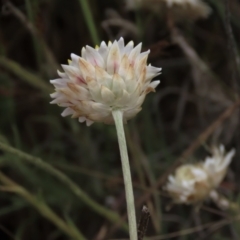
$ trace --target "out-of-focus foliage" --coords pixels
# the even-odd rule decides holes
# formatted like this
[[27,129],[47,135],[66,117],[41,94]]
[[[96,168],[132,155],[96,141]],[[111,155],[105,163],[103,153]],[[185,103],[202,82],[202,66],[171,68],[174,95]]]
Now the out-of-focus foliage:
[[[71,229],[78,228],[86,239],[120,239],[129,235],[124,227],[116,227],[117,217],[111,217],[112,212],[123,217],[126,211],[118,145],[114,126],[95,123],[89,128],[73,119],[60,117],[62,109],[50,104],[49,93],[54,91],[48,80],[57,78],[56,69],[61,70],[60,64],[65,64],[71,53],[80,54],[82,46],[98,44],[99,39],[106,41],[124,37],[125,41],[143,42],[143,50],[151,49],[149,62],[158,67],[162,67],[161,83],[155,94],[150,94],[144,103],[142,111],[126,125],[127,138],[137,203],[173,165],[177,159],[219,115],[237,101],[240,93],[240,69],[238,52],[240,36],[240,3],[236,0],[229,0],[230,18],[226,17],[226,1],[212,0],[205,1],[212,10],[208,18],[190,22],[187,17],[176,23],[171,16],[169,8],[157,8],[158,1],[151,1],[149,6],[131,8],[122,0],[89,1],[85,0],[31,0],[15,0],[2,2],[0,20],[0,142],[34,156],[39,157],[53,169],[57,169],[70,179],[94,201],[93,205],[81,199],[71,187],[55,175],[43,168],[25,161],[17,154],[6,150],[0,152],[0,170],[9,178],[26,189],[39,202],[50,207]],[[208,239],[219,240],[240,238],[239,211],[223,211],[210,201],[206,201],[202,205],[192,206],[175,205],[170,208],[170,199],[162,189],[162,184],[149,197],[136,206],[139,216],[144,202],[149,208],[152,215],[146,236],[160,236],[152,239]],[[38,240],[70,239],[64,231],[46,218],[22,196],[8,186],[0,179],[0,239]],[[198,143],[188,155],[186,161],[195,162],[206,157],[209,146],[221,143],[225,144],[227,149],[236,148],[236,154],[225,179],[217,191],[238,206],[240,197],[239,174],[240,139],[239,116],[238,107],[202,141]],[[231,25],[232,35],[228,32]],[[96,203],[102,210],[97,210]],[[107,211],[111,216],[106,217]]]

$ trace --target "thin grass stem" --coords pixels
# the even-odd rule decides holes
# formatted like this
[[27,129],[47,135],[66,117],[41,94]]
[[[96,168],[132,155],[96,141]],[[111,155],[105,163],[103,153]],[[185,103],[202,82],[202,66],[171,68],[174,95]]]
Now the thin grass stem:
[[[40,67],[42,60],[42,50],[39,43],[39,38],[35,36],[37,35],[32,35],[33,44],[35,53],[36,54],[36,58],[38,65],[38,67]],[[34,13],[32,7],[32,2],[29,0],[25,0],[25,2],[27,13],[28,18],[29,22],[32,24],[33,28],[35,24]]]
[[52,210],[47,204],[40,200],[29,192],[23,187],[16,183],[1,172],[0,173],[0,180],[4,185],[5,190],[16,193],[17,194],[22,197],[28,202],[32,205],[38,210],[40,214],[49,220],[56,226],[65,233],[72,238],[78,240],[86,240],[86,239],[80,231],[68,224],[64,221],[52,211]]
[[[32,156],[19,150],[12,147],[2,142],[0,142],[0,149],[6,152],[13,154],[18,157],[22,160],[34,165],[41,169],[42,169],[58,179],[60,181],[63,183],[80,199],[93,210],[110,221],[114,223],[115,223],[121,220],[121,219],[118,214],[111,210],[107,209],[96,202],[86,193],[74,182],[63,173],[60,171],[56,169],[49,164],[45,162],[40,158]],[[128,231],[128,227],[124,224],[121,225],[124,230]]]
[[88,29],[89,29],[92,40],[94,44],[99,44],[100,40],[97,31],[92,14],[88,1],[89,0],[79,0],[79,2],[81,6],[84,17],[87,24]]
[[30,72],[26,70],[17,63],[9,59],[4,57],[0,57],[0,66],[4,68],[10,72],[14,74],[21,79],[36,88],[40,89],[46,93],[51,93],[52,91],[50,84],[46,83],[43,79],[39,77],[35,74],[31,73]]

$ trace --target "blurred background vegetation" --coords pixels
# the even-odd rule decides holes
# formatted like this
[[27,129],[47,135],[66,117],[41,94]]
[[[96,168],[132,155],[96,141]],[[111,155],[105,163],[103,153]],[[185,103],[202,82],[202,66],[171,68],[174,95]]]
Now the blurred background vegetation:
[[219,192],[232,201],[238,204],[240,200],[240,163],[239,159],[240,151],[239,104],[240,83],[238,50],[240,37],[240,0],[210,0],[206,1],[212,11],[208,18],[193,21],[187,15],[173,24],[169,20],[168,11],[160,7],[157,0],[145,1],[145,6],[129,7],[130,1],[116,0],[70,0],[14,0],[2,1],[0,20],[0,146],[0,239],[32,240],[91,239],[122,239],[128,236],[126,225],[126,211],[118,145],[114,127],[96,123],[89,127],[69,118],[63,118],[59,115],[63,109],[49,104],[51,100],[49,96],[54,90],[48,81],[57,77],[56,70],[61,70],[60,64],[66,64],[71,52],[80,55],[82,46],[99,44],[103,40],[113,40],[123,36],[126,41],[143,42],[143,50],[151,49],[149,61],[152,65],[163,68],[163,73],[160,77],[161,83],[155,93],[148,96],[140,113],[126,125],[126,130],[135,192],[137,212],[139,218],[143,204],[147,205],[151,213],[151,218],[147,232],[148,239],[212,239],[216,240],[229,239],[240,240],[239,213],[220,209],[210,201],[203,203],[196,211],[196,206],[170,205],[170,200],[162,188],[170,172],[183,161],[192,162],[204,159],[212,145],[221,143],[225,144],[227,149],[234,147],[237,151],[226,178],[220,187]]

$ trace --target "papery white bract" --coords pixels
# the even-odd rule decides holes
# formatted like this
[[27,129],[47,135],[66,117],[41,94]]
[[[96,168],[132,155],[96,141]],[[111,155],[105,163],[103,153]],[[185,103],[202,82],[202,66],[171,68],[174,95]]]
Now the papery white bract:
[[174,176],[170,175],[168,179],[168,183],[166,184],[165,189],[169,194],[172,198],[175,203],[180,203],[189,204],[198,202],[202,201],[208,197],[211,191],[218,187],[221,182],[225,176],[228,167],[236,151],[233,148],[230,152],[226,153],[223,144],[219,148],[213,147],[212,157],[207,157],[204,162],[195,164],[186,164],[181,166],[176,169]]
[[204,18],[208,17],[212,10],[211,9],[203,0],[125,0],[127,9],[131,10],[136,9],[140,7],[149,9],[159,14],[163,14],[166,10],[166,6],[172,12],[171,16],[176,20],[178,21],[189,20],[195,20],[199,18]]
[[103,122],[108,124],[113,123],[112,110],[121,110],[123,113],[123,118],[124,122],[133,117],[141,110],[141,106],[146,96],[149,92],[154,92],[156,87],[161,81],[150,81],[155,77],[160,74],[161,68],[157,68],[147,64],[147,58],[150,51],[141,53],[141,43],[134,48],[134,44],[131,40],[126,46],[122,37],[119,41],[109,42],[108,45],[103,41],[99,47],[93,48],[89,46],[83,47],[81,57],[71,53],[71,60],[68,65],[62,65],[64,72],[58,72],[60,78],[50,81],[55,87],[55,92],[50,96],[55,99],[50,103],[57,104],[62,107],[66,107],[62,114],[64,117],[70,115],[74,118],[78,118],[80,122],[86,121],[88,126],[95,122]]
[[209,193],[210,189],[208,175],[204,169],[200,166],[195,165],[191,164],[187,164],[187,165],[180,166],[176,171],[175,175],[170,175],[168,179],[168,183],[166,184],[165,189],[170,195],[175,203],[184,203],[188,204],[199,201],[205,198],[208,193]]
[[235,154],[235,150],[233,149],[227,153],[225,153],[225,149],[223,145],[219,145],[221,146],[219,148],[215,147],[212,149],[213,153],[211,157],[207,157],[204,162],[203,165],[203,167],[208,174],[212,185],[214,186],[212,187],[217,187],[221,182],[222,181],[226,174],[227,169],[232,159]]
[[201,18],[205,18],[208,17],[211,12],[211,8],[205,3],[201,0],[163,0],[161,1],[165,1],[168,7],[173,9],[173,14],[178,14],[182,16],[194,18],[193,19]]

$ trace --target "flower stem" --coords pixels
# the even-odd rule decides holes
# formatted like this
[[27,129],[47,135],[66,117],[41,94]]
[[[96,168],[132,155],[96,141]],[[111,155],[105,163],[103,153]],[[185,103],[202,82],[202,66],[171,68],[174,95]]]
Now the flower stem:
[[136,218],[134,200],[133,190],[131,176],[129,160],[128,155],[126,142],[124,130],[123,125],[123,113],[119,110],[114,110],[112,113],[115,122],[117,133],[120,151],[122,166],[124,182],[127,206],[128,219],[130,236],[130,240],[137,240],[137,229]]

